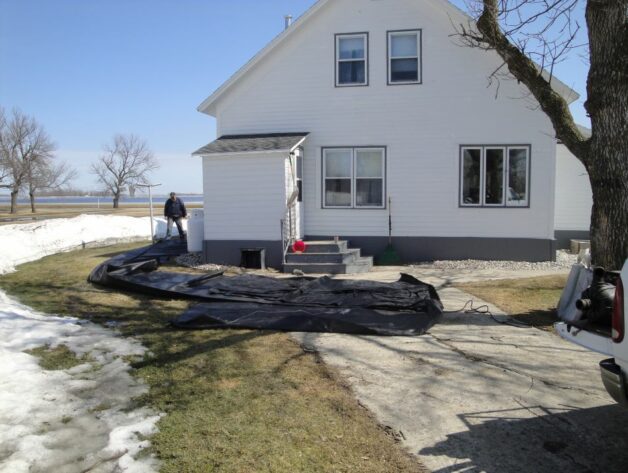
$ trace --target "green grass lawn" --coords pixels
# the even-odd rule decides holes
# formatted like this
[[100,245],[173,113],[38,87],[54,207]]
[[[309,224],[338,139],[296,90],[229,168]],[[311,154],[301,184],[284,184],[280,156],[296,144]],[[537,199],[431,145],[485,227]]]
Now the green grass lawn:
[[567,280],[567,274],[508,280],[495,280],[458,284],[454,286],[460,289],[493,304],[516,319],[542,329],[552,331],[554,322],[557,322],[556,307]]
[[[134,244],[64,253],[20,266],[17,272],[0,277],[0,287],[26,304],[44,312],[81,317],[99,323],[115,321],[123,335],[136,337],[150,350],[151,355],[133,365],[135,373],[150,386],[149,393],[137,400],[137,405],[147,405],[167,414],[158,424],[160,432],[152,438],[152,451],[162,460],[162,472],[410,472],[426,470],[377,424],[369,412],[362,408],[336,374],[313,354],[304,352],[287,334],[247,330],[183,331],[170,328],[166,323],[188,306],[186,301],[156,299],[141,295],[111,291],[93,286],[85,280],[92,268],[115,253],[138,245]],[[62,350],[57,353],[48,353],[43,347],[36,355],[55,366],[72,366],[71,355]]]

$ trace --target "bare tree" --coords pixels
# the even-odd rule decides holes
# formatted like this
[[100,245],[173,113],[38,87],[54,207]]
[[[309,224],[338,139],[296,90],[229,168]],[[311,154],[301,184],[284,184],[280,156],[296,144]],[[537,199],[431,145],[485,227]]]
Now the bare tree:
[[35,199],[36,193],[41,190],[57,190],[62,188],[77,177],[77,171],[65,162],[54,162],[48,158],[44,160],[36,160],[32,162],[27,175],[27,187],[30,200],[31,212],[36,213]]
[[466,45],[496,51],[503,61],[503,65],[513,77],[525,85],[553,125],[557,138],[582,162],[588,173],[593,193],[593,204],[590,230],[593,260],[595,264],[613,268],[621,267],[628,254],[628,0],[587,0],[585,14],[588,37],[588,55],[589,66],[585,107],[591,120],[592,134],[588,139],[579,130],[569,110],[567,102],[551,85],[554,66],[578,49],[577,33],[580,26],[574,18],[574,10],[582,4],[577,0],[467,0],[469,10],[477,21],[457,25],[459,36]]
[[148,182],[147,178],[150,172],[160,167],[145,141],[134,135],[125,135],[119,134],[114,136],[113,143],[104,146],[104,153],[92,167],[92,171],[98,179],[113,196],[113,208],[118,208],[121,194],[125,187]]
[[28,177],[36,163],[48,161],[54,157],[55,146],[41,125],[34,119],[15,109],[9,119],[3,118],[5,125],[0,125],[0,161],[4,170],[6,183],[1,186],[10,189],[11,199],[11,213],[17,213],[17,199],[19,191],[27,184]]
[[5,144],[7,142],[8,134],[8,124],[6,116],[4,109],[0,106],[0,188],[8,188],[7,179],[10,173],[9,161],[7,158],[7,154],[4,150]]

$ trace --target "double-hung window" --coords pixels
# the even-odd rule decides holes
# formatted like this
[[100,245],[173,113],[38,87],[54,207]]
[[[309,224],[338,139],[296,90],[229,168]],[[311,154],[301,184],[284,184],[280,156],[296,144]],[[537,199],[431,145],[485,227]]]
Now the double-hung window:
[[328,208],[385,208],[385,148],[377,147],[366,147],[364,148],[323,148],[323,207]]
[[529,199],[530,146],[505,146],[461,146],[460,169],[460,205],[466,207],[529,207]]
[[368,85],[368,33],[355,33],[353,34],[339,34],[335,36],[336,44],[336,75],[335,82],[337,87],[348,86],[364,86]]
[[388,84],[417,84],[421,83],[421,30],[404,30],[402,31],[392,31],[388,32]]

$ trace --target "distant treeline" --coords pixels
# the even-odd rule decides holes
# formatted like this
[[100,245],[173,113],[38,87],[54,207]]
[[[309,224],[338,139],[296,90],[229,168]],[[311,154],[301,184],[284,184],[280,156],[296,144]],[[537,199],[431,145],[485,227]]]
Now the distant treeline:
[[39,195],[43,197],[80,197],[84,196],[97,197],[110,197],[112,196],[111,192],[102,190],[88,190],[69,188],[64,189],[57,189],[43,190],[39,192]]

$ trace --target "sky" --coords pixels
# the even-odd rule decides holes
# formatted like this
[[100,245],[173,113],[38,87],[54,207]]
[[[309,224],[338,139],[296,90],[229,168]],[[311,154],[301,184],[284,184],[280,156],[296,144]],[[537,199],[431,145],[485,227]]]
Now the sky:
[[[152,182],[162,184],[162,194],[174,190],[180,193],[202,192],[201,160],[190,156],[192,151],[215,139],[215,120],[196,111],[196,107],[240,67],[283,30],[285,13],[298,17],[313,4],[311,0],[0,0],[0,105],[8,110],[17,107],[40,122],[56,143],[58,158],[68,161],[80,172],[72,187],[88,190],[100,189],[89,169],[115,133],[134,133],[146,140],[162,167],[152,175]],[[571,107],[577,122],[589,125],[583,106],[586,94],[586,64],[576,55],[557,68],[556,75],[582,95]],[[454,0],[461,7],[464,0]]]

